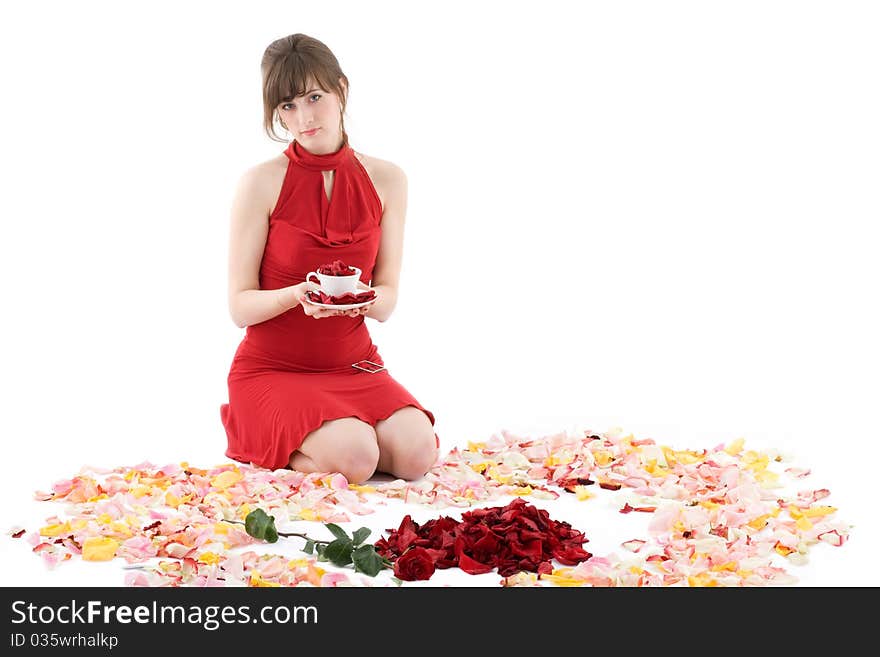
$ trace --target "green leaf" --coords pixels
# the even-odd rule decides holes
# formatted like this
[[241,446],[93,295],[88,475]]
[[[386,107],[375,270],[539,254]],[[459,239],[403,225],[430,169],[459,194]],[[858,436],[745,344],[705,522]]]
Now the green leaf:
[[347,537],[338,539],[327,545],[324,554],[334,565],[342,567],[352,562],[351,558],[353,545],[350,539]]
[[325,523],[325,525],[330,532],[338,539],[351,539],[348,535],[342,528],[337,525],[333,523]]
[[267,514],[263,510],[258,508],[248,514],[245,520],[245,524],[246,532],[253,537],[272,543],[278,541],[278,534],[274,524],[274,517]]
[[325,552],[328,544],[321,543],[316,545],[316,549],[317,557],[319,561],[327,561],[327,557],[325,556]]
[[392,576],[391,579],[397,586],[401,586],[402,584],[402,580],[394,576]]
[[352,554],[352,559],[356,570],[374,577],[385,567],[383,559],[377,554],[373,545],[363,545],[355,549]]
[[246,532],[253,537],[258,538],[262,538],[263,532],[263,527],[265,524],[267,515],[263,510],[258,508],[248,513],[245,520],[245,524]]
[[303,551],[307,554],[313,554],[315,543],[313,539],[307,539]]
[[353,542],[354,546],[359,546],[370,535],[371,531],[370,528],[362,527],[355,531],[353,535]]

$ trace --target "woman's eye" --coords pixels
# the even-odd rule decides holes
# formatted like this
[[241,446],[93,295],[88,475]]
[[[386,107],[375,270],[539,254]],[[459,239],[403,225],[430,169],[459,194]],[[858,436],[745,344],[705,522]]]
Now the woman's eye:
[[[286,111],[288,107],[292,105],[291,103],[286,103],[282,105],[281,105],[280,109],[284,110]],[[309,98],[312,99],[320,99],[322,95],[318,94],[314,94]]]

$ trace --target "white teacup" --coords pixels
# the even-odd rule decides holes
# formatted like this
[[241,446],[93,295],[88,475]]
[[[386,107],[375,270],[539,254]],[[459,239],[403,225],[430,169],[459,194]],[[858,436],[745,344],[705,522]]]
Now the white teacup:
[[308,273],[304,279],[309,282],[312,275],[316,276],[323,292],[331,296],[338,296],[348,292],[355,293],[359,292],[358,283],[362,270],[356,267],[352,267],[356,273],[342,276],[324,274],[314,271]]

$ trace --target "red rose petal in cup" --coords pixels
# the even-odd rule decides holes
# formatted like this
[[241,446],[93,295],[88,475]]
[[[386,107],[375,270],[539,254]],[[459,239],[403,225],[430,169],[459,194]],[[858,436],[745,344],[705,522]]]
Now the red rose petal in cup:
[[346,264],[341,260],[337,259],[331,263],[322,265],[318,268],[317,272],[324,275],[341,276],[347,276],[357,273],[353,268]]

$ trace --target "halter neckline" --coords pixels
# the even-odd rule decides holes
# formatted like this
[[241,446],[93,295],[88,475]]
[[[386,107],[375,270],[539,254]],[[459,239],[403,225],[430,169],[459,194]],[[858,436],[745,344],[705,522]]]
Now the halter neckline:
[[352,151],[351,147],[345,142],[336,152],[325,154],[316,154],[309,151],[296,141],[292,141],[286,152],[290,159],[308,170],[317,171],[335,170],[349,157]]

